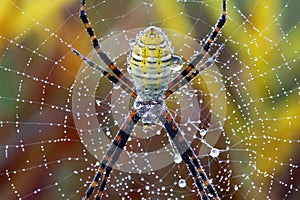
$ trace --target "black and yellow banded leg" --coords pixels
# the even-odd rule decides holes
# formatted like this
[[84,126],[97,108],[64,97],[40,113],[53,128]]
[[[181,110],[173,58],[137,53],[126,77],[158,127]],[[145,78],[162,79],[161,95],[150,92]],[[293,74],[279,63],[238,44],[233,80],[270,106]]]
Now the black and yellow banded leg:
[[98,65],[89,59],[84,56],[79,52],[75,49],[73,47],[72,51],[79,57],[87,64],[91,67],[101,72],[105,77],[109,79],[112,83],[117,84],[127,93],[133,98],[136,99],[137,95],[133,88],[129,87],[128,85],[118,78],[117,78],[109,72],[99,65]]
[[204,50],[207,51],[209,50],[211,44],[215,39],[219,32],[222,28],[226,22],[227,10],[226,8],[227,6],[226,0],[223,0],[222,9],[222,14],[217,23],[215,26],[214,30],[211,33],[208,40],[207,41],[203,47]]
[[96,174],[92,182],[86,192],[86,194],[85,199],[89,199],[102,176],[106,166],[106,170],[105,175],[101,183],[97,194],[95,198],[97,199],[101,198],[101,196],[105,188],[106,183],[112,170],[112,166],[118,159],[123,149],[126,144],[129,137],[136,123],[139,121],[140,117],[135,109],[133,109],[130,113],[126,120],[122,125],[120,129],[112,142],[112,143],[101,161],[100,165]]
[[129,86],[129,87],[134,88],[134,86],[132,82],[118,69],[107,55],[102,49],[100,46],[100,45],[96,36],[85,11],[85,4],[86,6],[85,0],[82,0],[80,12],[80,17],[91,39],[93,46],[96,51],[98,55],[102,60],[112,71],[116,76]]
[[126,144],[135,125],[138,121],[140,118],[136,113],[132,113],[135,115],[130,115],[127,121],[127,122],[123,128],[117,133],[120,134],[120,141],[116,145],[114,144],[115,148],[116,147],[113,155],[111,160],[106,169],[104,178],[103,178],[101,183],[97,194],[95,198],[95,200],[100,200],[101,198],[107,183],[109,177],[111,172],[112,172],[113,168],[112,168],[119,158]]
[[95,200],[100,200],[102,196],[107,183],[109,177],[111,172],[112,172],[113,168],[112,168],[115,163],[116,163],[120,156],[129,138],[129,134],[127,134],[123,132],[123,135],[120,142],[118,143],[117,148],[116,148],[111,160],[106,169],[104,178],[103,178],[99,188],[98,191],[97,195],[95,196]]
[[215,200],[220,200],[220,198],[217,193],[214,187],[209,181],[207,176],[204,170],[201,165],[199,160],[192,149],[187,149],[185,153],[188,155],[200,176],[202,181],[206,187],[209,193],[213,196]]
[[108,166],[106,169],[105,175],[101,183],[98,191],[95,197],[95,200],[101,200],[103,193],[104,190],[109,177],[111,172],[112,172],[112,167]]
[[208,59],[204,64],[200,66],[200,69],[197,69],[193,71],[190,75],[185,77],[178,83],[171,88],[168,88],[165,93],[164,96],[165,100],[166,99],[172,94],[178,90],[199,75],[199,73],[205,69],[210,67],[213,64],[215,60],[219,55],[223,49],[224,48],[224,44],[222,44],[213,56]]
[[207,196],[203,186],[199,178],[199,175],[195,167],[191,161],[188,155],[186,154],[188,153],[183,153],[181,156],[183,160],[186,164],[188,168],[188,169],[191,174],[193,178],[198,191],[202,200],[208,200],[208,196]]
[[165,110],[160,117],[160,120],[164,125],[168,133],[169,138],[170,136],[170,141],[174,144],[181,156],[183,160],[187,165],[190,172],[194,180],[196,186],[201,197],[201,199],[205,200],[208,199],[207,195],[204,189],[203,183],[204,183],[208,191],[216,200],[220,200],[217,193],[212,184],[209,183],[207,176],[202,167],[198,158],[195,154],[191,147],[183,135],[181,131],[168,110]]
[[226,22],[226,17],[227,13],[226,9],[227,5],[226,0],[223,0],[222,9],[222,14],[217,23],[214,29],[211,33],[208,39],[204,45],[201,49],[199,53],[195,55],[193,59],[183,71],[173,80],[168,84],[168,88],[172,88],[173,87],[179,82],[187,76],[199,63],[203,58],[203,57],[207,55],[207,53],[209,50],[211,45],[216,38],[218,34]]
[[207,176],[204,170],[200,164],[200,162],[198,158],[198,157],[195,156],[194,152],[190,152],[190,156],[192,160],[192,161],[197,169],[198,172],[201,178],[210,194],[214,197],[215,200],[220,200],[220,198],[217,193],[214,187],[209,181]]

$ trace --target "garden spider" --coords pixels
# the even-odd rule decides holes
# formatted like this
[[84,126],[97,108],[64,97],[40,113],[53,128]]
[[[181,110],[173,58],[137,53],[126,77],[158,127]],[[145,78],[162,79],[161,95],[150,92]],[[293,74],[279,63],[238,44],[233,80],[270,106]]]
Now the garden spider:
[[207,191],[212,195],[214,199],[220,199],[214,187],[209,181],[207,176],[203,169],[197,156],[187,141],[165,105],[165,100],[173,93],[196,77],[201,71],[211,65],[224,47],[222,44],[215,54],[205,63],[197,69],[197,65],[209,51],[211,43],[214,41],[218,33],[224,25],[226,21],[226,0],[223,0],[222,14],[206,42],[198,54],[197,53],[188,65],[174,80],[170,81],[172,66],[182,64],[181,59],[173,54],[171,45],[167,37],[160,28],[151,26],[139,33],[131,48],[130,54],[128,58],[128,70],[131,75],[132,81],[125,76],[114,64],[100,46],[88,19],[85,9],[85,0],[82,0],[80,13],[80,17],[92,41],[94,48],[98,55],[109,68],[110,72],[83,56],[77,50],[72,49],[74,53],[78,56],[90,66],[100,71],[112,82],[118,85],[135,99],[134,105],[127,118],[116,135],[105,155],[102,159],[94,178],[86,192],[86,196],[82,199],[89,199],[98,183],[101,178],[102,178],[98,191],[95,197],[96,200],[101,199],[108,179],[113,168],[112,167],[119,157],[129,138],[134,127],[140,119],[145,126],[155,124],[156,120],[160,120],[164,126],[172,143],[180,154],[192,176],[192,177],[202,200],[208,199]]

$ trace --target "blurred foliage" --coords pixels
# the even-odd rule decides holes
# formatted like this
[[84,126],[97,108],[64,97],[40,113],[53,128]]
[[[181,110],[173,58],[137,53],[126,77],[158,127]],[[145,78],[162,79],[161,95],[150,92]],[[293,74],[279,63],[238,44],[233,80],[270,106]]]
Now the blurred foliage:
[[[300,72],[299,63],[300,43],[299,39],[300,31],[299,25],[300,19],[298,12],[300,1],[292,1],[287,9],[282,6],[288,1],[245,1],[231,0],[228,4],[228,20],[217,43],[225,42],[226,50],[219,60],[228,61],[229,71],[221,70],[225,77],[231,75],[234,84],[226,83],[230,94],[228,107],[230,116],[226,121],[226,128],[227,134],[237,134],[236,140],[254,136],[261,137],[265,135],[275,138],[290,140],[298,140],[300,129],[300,100],[299,92]],[[0,5],[0,65],[56,84],[63,87],[68,88],[72,85],[77,71],[80,66],[79,60],[71,53],[70,44],[79,49],[86,56],[91,49],[90,42],[81,24],[78,14],[80,1],[68,0],[51,1],[15,0],[1,0]],[[87,9],[91,21],[95,22],[95,30],[101,41],[106,36],[117,31],[154,25],[175,30],[189,35],[201,41],[210,30],[210,25],[214,25],[220,15],[221,1],[204,1],[204,5],[199,9],[199,4],[175,4],[173,0],[161,0],[155,4],[155,13],[148,13],[141,10],[117,20],[113,16],[122,16],[123,11],[134,10],[137,1],[121,1],[109,2],[103,5],[97,1],[89,2]],[[65,106],[69,93],[47,87],[47,94],[42,94],[43,86],[28,82],[20,83],[21,75],[13,74],[1,69],[0,76],[0,96],[8,98],[1,103],[0,114],[3,120],[16,121],[16,110],[23,109],[21,119],[30,121],[51,122],[63,118],[65,114],[49,111],[45,111],[44,119],[40,119],[38,107],[32,114],[32,107],[26,108],[26,103],[17,108],[18,103],[9,98],[18,98],[18,88],[22,85],[22,98],[39,102],[44,98],[46,103]],[[272,145],[264,145],[265,140],[252,141],[257,155],[265,155],[278,161],[288,163],[292,161],[285,160],[293,156],[297,162],[300,156],[295,155],[299,150],[299,143],[293,145],[286,142],[278,142]],[[271,174],[273,169],[279,167],[277,162],[267,162],[262,158],[257,158],[256,167]],[[8,126],[1,138],[1,145],[15,143],[15,127]],[[45,128],[43,133],[63,137],[60,128],[55,129]],[[69,128],[73,138],[78,139],[73,128]],[[264,177],[257,177],[257,181],[263,182],[268,180]],[[63,177],[66,172],[68,167],[60,170]],[[282,167],[282,174],[289,173]],[[18,163],[12,162],[12,166],[18,167]],[[54,153],[59,154],[58,145]],[[274,146],[279,147],[281,151],[275,150]],[[12,39],[18,46],[11,44]],[[205,20],[196,20],[205,16]],[[23,44],[25,50],[19,50]],[[101,18],[107,19],[103,24]],[[73,148],[74,157],[77,152]],[[245,172],[252,169],[244,168]],[[46,54],[48,61],[43,58]],[[66,148],[72,149],[71,145]],[[25,132],[30,133],[32,129]],[[69,186],[71,192],[73,188]]]

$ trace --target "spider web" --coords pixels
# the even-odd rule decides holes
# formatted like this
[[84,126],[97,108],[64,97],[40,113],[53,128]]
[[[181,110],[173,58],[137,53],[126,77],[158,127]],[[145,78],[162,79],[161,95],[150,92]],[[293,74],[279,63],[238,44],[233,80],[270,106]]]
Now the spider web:
[[[0,138],[0,199],[81,199],[93,177],[100,160],[118,129],[124,121],[133,103],[132,99],[117,86],[113,85],[96,71],[85,65],[70,49],[74,47],[100,65],[104,66],[92,50],[92,46],[79,18],[80,2],[71,0],[41,1],[30,1],[3,0],[0,4],[0,52]],[[297,199],[300,181],[299,174],[300,159],[299,154],[300,80],[299,60],[300,44],[298,40],[300,18],[297,14],[299,3],[295,0],[271,1],[228,1],[228,20],[211,50],[212,55],[224,42],[225,48],[213,66],[202,72],[201,76],[171,96],[166,104],[198,156],[205,170],[222,199]],[[220,15],[222,1],[168,0],[146,0],[140,1],[108,0],[104,1],[87,1],[87,12],[100,42],[108,54],[128,77],[126,59],[129,49],[129,41],[143,28],[153,25],[163,29],[173,45],[175,53],[188,62],[204,42]],[[104,195],[104,199],[200,199],[187,168],[170,143],[161,124],[145,129],[138,123],[125,150],[116,164]]]

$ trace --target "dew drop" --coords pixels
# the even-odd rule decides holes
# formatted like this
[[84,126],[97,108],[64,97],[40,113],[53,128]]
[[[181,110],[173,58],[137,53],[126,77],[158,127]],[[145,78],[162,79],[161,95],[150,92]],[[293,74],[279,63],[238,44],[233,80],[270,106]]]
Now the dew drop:
[[136,43],[135,39],[131,38],[130,40],[129,38],[129,43],[130,47],[133,47]]
[[207,131],[205,129],[201,129],[200,131],[200,135],[203,137],[206,135]]
[[220,152],[219,153],[219,149],[215,148],[212,148],[209,155],[210,155],[210,156],[215,158],[219,156]]
[[236,191],[238,190],[238,186],[236,184],[234,187],[235,192]]
[[94,165],[94,167],[96,167],[100,166],[100,162],[98,160]]
[[120,85],[119,84],[115,84],[114,83],[113,88],[116,90],[120,89]]
[[181,188],[187,187],[186,186],[186,181],[184,179],[180,179],[178,182],[178,186]]
[[183,66],[183,62],[181,58],[178,56],[177,55],[173,55],[172,60],[172,65],[173,63],[172,68],[173,71],[177,71],[181,70],[182,66]]
[[182,158],[181,158],[180,154],[175,154],[174,157],[174,162],[178,164],[182,162]]

